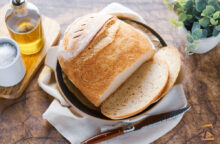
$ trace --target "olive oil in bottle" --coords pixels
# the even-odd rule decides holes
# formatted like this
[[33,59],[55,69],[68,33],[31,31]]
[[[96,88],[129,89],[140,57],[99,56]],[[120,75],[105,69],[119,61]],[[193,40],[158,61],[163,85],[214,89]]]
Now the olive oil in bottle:
[[26,2],[26,0],[12,0],[11,7],[7,12],[6,15],[5,19],[8,30],[12,39],[14,39],[18,44],[20,48],[22,54],[31,55],[29,54],[34,54],[38,52],[43,48],[44,44],[43,30],[42,29],[41,17],[38,10],[36,6],[35,6],[31,3]]

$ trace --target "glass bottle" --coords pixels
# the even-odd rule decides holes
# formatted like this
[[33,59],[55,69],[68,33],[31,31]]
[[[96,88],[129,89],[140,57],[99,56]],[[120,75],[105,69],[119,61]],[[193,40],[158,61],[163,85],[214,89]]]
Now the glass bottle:
[[27,0],[11,0],[11,8],[7,11],[5,19],[6,24],[11,37],[13,39],[17,42],[20,48],[21,53],[24,54],[29,55],[34,54],[38,52],[42,49],[44,45],[44,41],[42,25],[41,18],[39,11],[36,6],[31,3],[27,2]]

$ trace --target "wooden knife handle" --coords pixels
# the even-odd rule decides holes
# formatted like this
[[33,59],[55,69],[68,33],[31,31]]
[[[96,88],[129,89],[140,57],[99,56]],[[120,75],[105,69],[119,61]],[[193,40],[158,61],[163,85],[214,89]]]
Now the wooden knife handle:
[[121,127],[113,130],[111,130],[107,131],[94,136],[89,138],[86,140],[80,143],[83,144],[96,144],[96,143],[104,141],[118,136],[124,134],[123,128]]

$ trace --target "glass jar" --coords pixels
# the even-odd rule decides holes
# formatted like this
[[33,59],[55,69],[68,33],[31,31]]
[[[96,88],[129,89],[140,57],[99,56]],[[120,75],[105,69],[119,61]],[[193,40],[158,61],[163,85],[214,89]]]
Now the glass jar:
[[11,3],[11,7],[7,12],[5,17],[5,21],[9,32],[12,39],[14,39],[18,44],[20,48],[21,53],[27,55],[34,54],[38,52],[42,49],[44,45],[44,41],[42,25],[41,18],[39,11],[36,6],[31,3],[27,2],[27,0],[12,0]]

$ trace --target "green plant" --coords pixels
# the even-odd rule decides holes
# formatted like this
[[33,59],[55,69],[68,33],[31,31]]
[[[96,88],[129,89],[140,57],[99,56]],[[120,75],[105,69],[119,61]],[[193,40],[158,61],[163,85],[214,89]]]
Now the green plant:
[[162,0],[170,7],[168,8],[172,10],[178,15],[178,19],[170,19],[170,22],[176,27],[184,26],[189,32],[187,35],[187,39],[188,43],[187,43],[185,51],[187,55],[189,55],[193,54],[192,51],[197,49],[197,44],[195,40],[213,36],[217,36],[220,32],[220,2],[216,0]]

